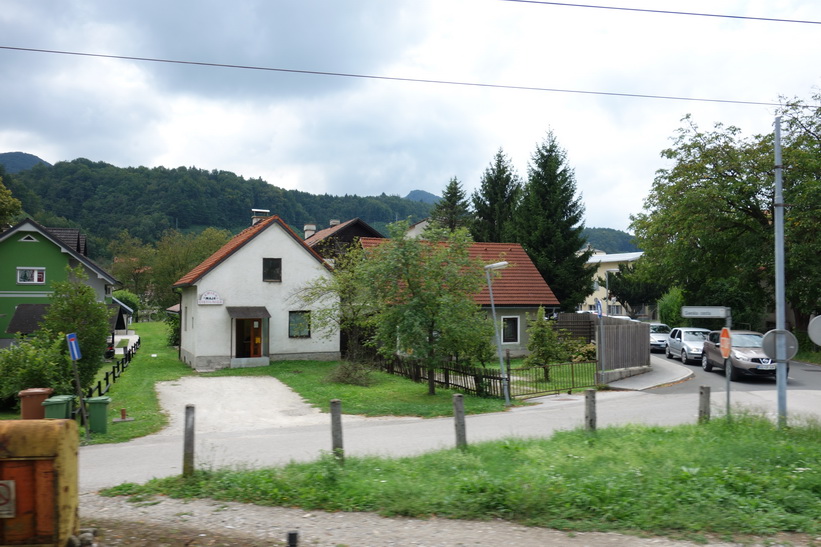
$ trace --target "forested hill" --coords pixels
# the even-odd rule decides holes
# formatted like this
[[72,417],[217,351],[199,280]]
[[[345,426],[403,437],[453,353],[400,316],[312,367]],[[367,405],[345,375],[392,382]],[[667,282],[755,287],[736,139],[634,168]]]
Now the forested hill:
[[603,251],[609,254],[635,252],[640,250],[635,244],[633,240],[633,236],[625,232],[609,228],[584,228],[583,235],[591,246],[595,249]]
[[[247,180],[231,172],[181,167],[172,169],[137,167],[121,168],[102,162],[77,159],[69,162],[59,162],[52,166],[37,165],[26,171],[4,177],[4,183],[21,202],[26,213],[46,225],[63,226],[68,223],[81,228],[93,239],[102,243],[115,237],[124,229],[144,242],[156,242],[166,229],[195,230],[210,226],[237,232],[250,224],[251,208],[268,209],[298,231],[309,222],[321,229],[328,226],[331,219],[346,220],[358,217],[380,231],[390,222],[409,218],[415,222],[427,217],[431,204],[383,194],[375,197],[315,195],[305,192],[278,188],[260,179]],[[95,250],[104,252],[97,243]]]

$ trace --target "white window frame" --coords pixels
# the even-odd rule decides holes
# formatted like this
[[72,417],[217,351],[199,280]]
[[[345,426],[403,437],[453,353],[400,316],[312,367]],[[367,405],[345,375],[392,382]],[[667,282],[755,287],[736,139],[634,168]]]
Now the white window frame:
[[[501,326],[500,324],[501,332],[502,344],[519,344],[521,339],[521,334],[520,330],[521,324],[520,317],[515,315],[513,316],[502,316],[501,319]],[[516,320],[516,339],[513,341],[505,341],[505,321],[511,319]]]
[[[17,277],[17,284],[24,285],[46,285],[46,268],[42,267],[16,267]],[[21,273],[27,271],[32,271],[34,276],[35,281],[29,281],[21,280]],[[42,280],[40,281],[36,280],[40,276],[36,275],[40,272],[42,273]]]

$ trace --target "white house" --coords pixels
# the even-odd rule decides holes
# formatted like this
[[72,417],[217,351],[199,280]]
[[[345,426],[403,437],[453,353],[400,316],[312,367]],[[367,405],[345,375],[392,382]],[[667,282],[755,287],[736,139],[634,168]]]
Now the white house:
[[299,306],[292,297],[311,277],[332,275],[330,266],[277,216],[262,216],[263,211],[255,211],[254,223],[175,283],[173,287],[181,289],[180,315],[180,353],[182,360],[199,371],[267,365],[271,360],[306,359],[338,359],[340,343],[339,332],[316,332],[311,325],[311,310]]

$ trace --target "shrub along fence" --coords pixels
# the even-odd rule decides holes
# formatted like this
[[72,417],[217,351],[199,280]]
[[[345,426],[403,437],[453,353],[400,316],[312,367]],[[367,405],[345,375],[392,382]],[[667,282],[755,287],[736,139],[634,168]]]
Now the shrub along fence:
[[[562,392],[596,386],[596,362],[574,362],[532,367],[521,367],[511,368],[509,355],[505,364],[507,374],[510,380],[510,396],[523,398]],[[502,372],[498,367],[478,367],[466,365],[456,362],[447,362],[434,370],[436,386],[480,396],[504,397]],[[428,383],[429,369],[415,360],[397,358],[383,361],[379,364],[383,371],[408,378],[418,383]]]
[[134,345],[130,348],[126,348],[122,359],[117,360],[112,366],[110,371],[105,372],[104,378],[98,381],[96,385],[89,388],[86,397],[89,398],[94,397],[96,392],[98,397],[105,395],[120,376],[128,367],[130,363],[140,346],[140,339],[138,338]]

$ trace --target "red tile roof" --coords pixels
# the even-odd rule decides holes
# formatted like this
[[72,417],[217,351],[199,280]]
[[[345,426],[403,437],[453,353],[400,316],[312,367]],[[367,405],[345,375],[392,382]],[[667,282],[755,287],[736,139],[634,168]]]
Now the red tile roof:
[[[509,266],[491,273],[494,302],[495,306],[559,306],[559,302],[520,244],[514,243],[473,243],[469,250],[470,257],[485,264],[507,261]],[[488,307],[491,301],[486,283],[475,297],[476,303]],[[376,238],[360,238],[361,245],[366,249],[375,247],[388,240]]]
[[345,230],[346,228],[358,225],[359,229],[363,232],[368,233],[375,237],[381,237],[380,233],[362,220],[358,218],[352,219],[334,226],[318,231],[311,236],[305,239],[305,243],[310,247],[314,247],[326,239],[336,234]]
[[259,234],[272,225],[277,224],[301,246],[317,260],[330,270],[330,266],[325,262],[323,258],[310,248],[304,242],[280,217],[273,215],[262,220],[244,230],[235,236],[222,247],[190,271],[176,282],[172,287],[181,287],[193,285],[201,278],[229,257],[235,252]]

